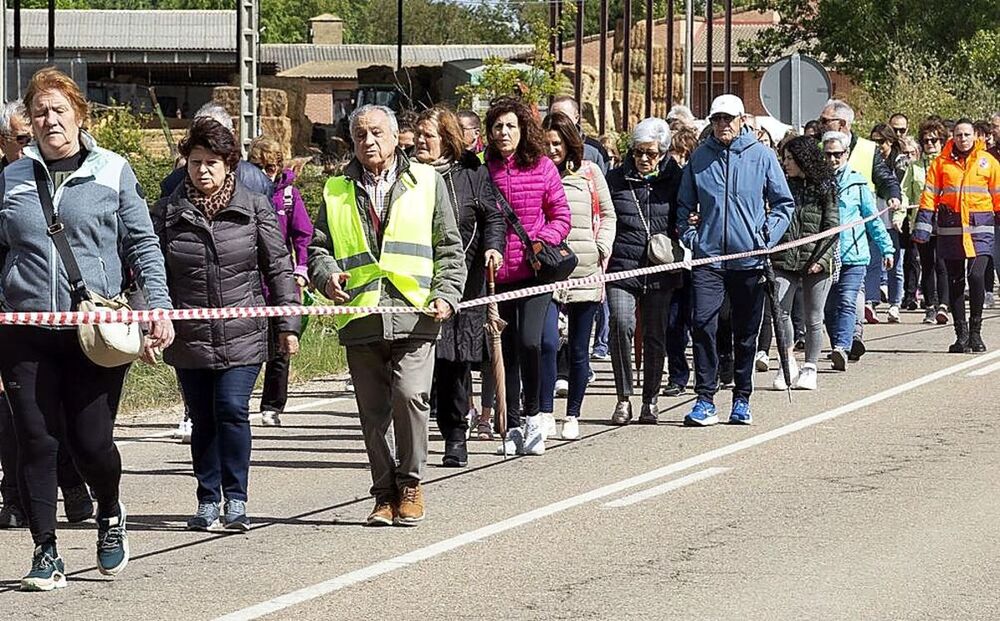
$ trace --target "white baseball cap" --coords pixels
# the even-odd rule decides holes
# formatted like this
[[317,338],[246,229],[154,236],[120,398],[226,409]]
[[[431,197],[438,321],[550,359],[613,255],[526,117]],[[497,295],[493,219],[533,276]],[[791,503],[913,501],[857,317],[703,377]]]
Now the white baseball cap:
[[710,119],[717,114],[724,114],[734,117],[738,117],[745,114],[745,110],[743,102],[738,96],[730,94],[725,94],[717,97],[713,100],[708,117]]

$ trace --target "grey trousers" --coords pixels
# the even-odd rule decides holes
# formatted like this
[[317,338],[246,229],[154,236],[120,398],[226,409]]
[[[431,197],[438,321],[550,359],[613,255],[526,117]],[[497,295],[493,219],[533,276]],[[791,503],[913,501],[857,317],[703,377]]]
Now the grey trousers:
[[623,402],[633,395],[633,377],[632,348],[636,325],[636,307],[641,310],[643,350],[643,371],[642,402],[646,404],[655,403],[661,387],[666,350],[667,323],[672,290],[649,289],[643,293],[609,285],[606,289],[610,316],[609,349],[618,400]]
[[801,274],[780,270],[775,270],[776,283],[782,312],[781,323],[784,341],[790,345],[794,344],[794,329],[791,315],[797,288],[801,288],[803,293],[806,334],[805,362],[816,365],[822,346],[824,323],[824,312],[826,301],[832,282],[830,275],[824,272],[817,274]]
[[[398,340],[346,347],[348,366],[354,382],[356,400],[373,482],[371,492],[377,499],[395,497],[399,488],[405,484],[418,483],[422,480],[426,464],[428,451],[429,397],[433,378],[435,343],[424,340]],[[395,457],[386,436],[392,423],[395,441]]]

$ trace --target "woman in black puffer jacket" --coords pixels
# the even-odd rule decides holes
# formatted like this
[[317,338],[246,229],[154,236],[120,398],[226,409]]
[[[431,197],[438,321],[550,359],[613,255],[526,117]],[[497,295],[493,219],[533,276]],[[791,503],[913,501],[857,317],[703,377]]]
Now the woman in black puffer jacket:
[[[467,275],[463,301],[484,296],[486,287],[485,271],[488,261],[498,268],[502,265],[506,238],[506,224],[500,211],[488,171],[475,154],[465,149],[457,117],[447,108],[435,107],[423,112],[418,119],[415,146],[415,158],[422,163],[433,166],[444,177],[452,204],[455,209],[465,251]],[[437,343],[434,381],[436,420],[445,442],[445,451],[442,464],[446,467],[464,467],[467,463],[466,433],[468,428],[467,415],[470,409],[471,365],[483,361],[484,343],[485,305],[464,310],[442,326],[440,339]]]
[[[816,363],[822,346],[824,307],[832,283],[834,244],[829,237],[806,244],[777,253],[772,258],[782,310],[781,325],[784,335],[784,342],[791,345],[794,341],[790,315],[797,288],[803,288],[804,313],[806,322],[806,341],[805,362],[800,373],[790,345],[788,356],[793,388],[815,390],[817,383]],[[789,227],[781,241],[783,243],[797,240],[837,227],[840,223],[837,184],[834,171],[813,138],[797,137],[785,144],[783,151],[783,163],[795,203],[795,209]],[[788,389],[780,367],[772,385],[777,390]]]
[[[609,172],[607,182],[617,218],[616,233],[606,272],[611,273],[649,267],[648,242],[651,235],[663,233],[676,238],[676,197],[682,172],[675,160],[667,155],[670,144],[670,132],[665,120],[654,118],[642,120],[633,130],[629,151],[622,166]],[[656,424],[658,415],[656,401],[661,385],[666,349],[667,318],[672,292],[683,284],[681,273],[660,273],[610,282],[606,286],[610,315],[609,346],[618,401],[611,420],[613,424],[626,425],[632,420],[631,396],[633,391],[631,349],[636,326],[636,308],[641,309],[643,348],[643,374],[641,423]]]
[[[232,133],[213,119],[197,119],[179,149],[187,160],[187,178],[171,195],[155,204],[152,219],[165,257],[170,295],[176,309],[264,306],[263,277],[274,305],[297,305],[299,301],[290,258],[269,198],[252,192],[236,180],[234,172],[241,151]],[[178,379],[193,425],[191,444],[193,466],[197,481],[198,512],[187,523],[191,530],[208,530],[220,516],[219,502],[225,498],[224,527],[233,530],[249,529],[246,507],[251,440],[249,421],[249,399],[261,367],[268,357],[268,320],[262,317],[221,320],[178,321],[176,342],[164,352],[164,361],[176,368]],[[280,350],[291,355],[298,351],[299,319],[286,317],[275,320]]]

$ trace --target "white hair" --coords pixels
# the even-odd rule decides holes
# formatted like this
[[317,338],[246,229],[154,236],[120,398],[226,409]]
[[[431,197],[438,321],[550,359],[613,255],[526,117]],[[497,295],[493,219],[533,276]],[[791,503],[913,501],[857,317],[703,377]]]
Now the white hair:
[[1000,111],[994,113],[991,117],[991,121],[994,122],[1000,120]]
[[649,117],[639,122],[632,131],[629,141],[630,148],[634,148],[635,144],[647,142],[657,142],[660,153],[666,153],[669,149],[671,142],[671,132],[668,123],[661,118],[653,117]]
[[830,142],[838,142],[843,150],[846,152],[850,151],[851,138],[845,133],[837,131],[827,131],[822,136],[821,143],[825,145]]
[[832,109],[836,115],[836,118],[843,120],[849,125],[853,125],[855,118],[855,113],[852,107],[844,101],[837,99],[829,99],[824,107],[824,110]]
[[208,118],[217,122],[230,131],[234,130],[232,118],[226,109],[218,103],[212,102],[208,102],[199,108],[195,114],[193,119],[204,118]]
[[12,131],[12,118],[19,118],[26,126],[30,123],[27,112],[21,100],[17,100],[6,102],[0,109],[0,133],[7,135],[11,135]]
[[687,106],[678,104],[673,106],[668,113],[667,116],[668,121],[675,118],[690,123],[694,123],[695,118],[691,110]]
[[385,106],[372,104],[367,104],[358,108],[351,113],[349,117],[349,128],[352,138],[359,119],[375,111],[379,111],[385,114],[388,118],[391,132],[393,136],[398,136],[399,132],[399,128],[397,118],[393,110]]

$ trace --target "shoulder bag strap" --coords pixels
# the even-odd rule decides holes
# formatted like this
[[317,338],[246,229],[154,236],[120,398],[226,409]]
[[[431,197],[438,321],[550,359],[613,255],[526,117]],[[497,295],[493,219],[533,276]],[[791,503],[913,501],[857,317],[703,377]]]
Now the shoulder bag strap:
[[497,200],[505,219],[521,240],[525,247],[525,251],[529,258],[530,263],[534,265],[538,263],[530,237],[524,228],[519,219],[506,198],[500,190],[498,186],[494,183],[497,196]]
[[638,215],[647,234],[647,241],[652,238],[651,229],[643,213],[643,208],[638,198],[632,183],[631,181],[626,181],[629,187],[630,192],[636,205]]
[[66,270],[70,285],[71,295],[74,305],[85,299],[89,299],[89,295],[80,269],[66,237],[64,225],[55,213],[48,175],[42,164],[36,160],[32,160],[37,193],[47,225],[47,233],[53,242]]

